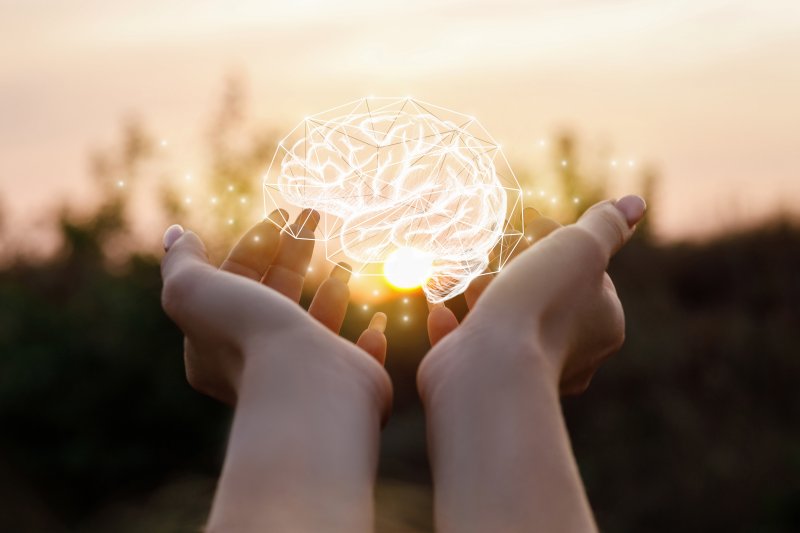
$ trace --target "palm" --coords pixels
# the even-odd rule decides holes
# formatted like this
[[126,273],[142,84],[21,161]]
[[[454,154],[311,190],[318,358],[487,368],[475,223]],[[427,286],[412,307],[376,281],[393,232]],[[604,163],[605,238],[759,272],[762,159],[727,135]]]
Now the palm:
[[[233,248],[214,277],[215,295],[210,299],[218,311],[226,301],[234,299],[237,309],[262,309],[261,313],[254,313],[236,320],[228,316],[219,316],[218,320],[226,323],[225,327],[184,326],[184,357],[187,379],[194,388],[225,403],[234,404],[243,363],[242,348],[236,342],[249,321],[266,335],[271,328],[279,331],[288,327],[311,331],[324,328],[338,334],[345,316],[349,297],[348,281],[350,276],[345,264],[336,265],[329,278],[320,285],[306,314],[298,305],[314,245],[313,234],[318,221],[318,213],[305,209],[295,221],[292,233],[302,238],[296,238],[280,230],[287,215],[280,211],[273,212],[269,218],[250,229]],[[357,346],[380,361],[385,358],[386,342],[383,334],[385,315],[377,312],[367,329],[358,340]],[[253,281],[261,284],[254,287]]]

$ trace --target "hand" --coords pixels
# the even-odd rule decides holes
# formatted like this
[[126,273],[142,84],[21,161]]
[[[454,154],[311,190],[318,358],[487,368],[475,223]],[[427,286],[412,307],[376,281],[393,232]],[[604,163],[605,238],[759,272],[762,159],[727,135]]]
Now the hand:
[[436,366],[436,361],[460,341],[469,343],[479,339],[484,346],[493,343],[512,352],[526,351],[543,357],[559,386],[562,394],[579,393],[586,389],[600,364],[619,349],[624,339],[624,314],[613,284],[605,270],[611,256],[628,241],[645,210],[644,200],[635,196],[628,196],[616,202],[606,201],[591,207],[576,224],[562,228],[555,221],[540,216],[533,210],[526,210],[526,228],[514,251],[515,259],[496,276],[486,275],[475,280],[465,294],[470,313],[461,327],[451,311],[443,306],[433,307],[427,320],[432,346],[447,336],[447,347],[432,350],[419,370],[421,378],[426,374],[425,367]]
[[337,337],[345,315],[349,297],[348,281],[350,276],[346,264],[336,265],[327,280],[320,285],[307,314],[297,305],[314,247],[313,234],[319,220],[318,213],[305,209],[294,223],[293,232],[299,239],[281,231],[287,212],[275,210],[268,218],[252,227],[233,248],[219,270],[209,264],[203,243],[194,233],[186,232],[179,226],[171,226],[164,235],[166,254],[162,263],[163,288],[161,304],[186,335],[184,357],[187,379],[195,389],[228,404],[235,404],[245,356],[249,347],[265,348],[289,358],[310,351],[303,346],[320,342],[332,351],[345,353],[347,361],[368,372],[387,392],[388,378],[375,362],[383,363],[386,354],[385,315],[377,312],[355,346]]
[[644,201],[637,197],[627,197],[615,202],[603,202],[589,209],[576,224],[562,228],[547,219],[533,217],[525,230],[526,237],[541,239],[523,251],[494,278],[479,278],[466,294],[471,310],[461,326],[445,307],[432,308],[428,322],[433,348],[419,367],[418,384],[426,414],[428,442],[435,490],[434,511],[437,532],[527,531],[597,531],[570,446],[566,427],[561,412],[559,393],[583,391],[599,364],[620,346],[625,335],[621,304],[605,271],[609,258],[632,236],[634,224],[644,215]]
[[167,253],[162,264],[164,287],[161,299],[166,312],[186,334],[185,364],[188,380],[197,390],[236,405],[225,460],[207,526],[208,531],[316,531],[367,532],[374,522],[372,498],[377,463],[380,422],[386,417],[391,397],[391,383],[381,364],[386,354],[385,315],[378,313],[355,345],[337,336],[348,304],[348,271],[338,264],[314,297],[307,314],[298,304],[312,251],[318,214],[306,209],[289,232],[280,232],[287,213],[278,211],[248,231],[232,251],[219,270],[210,265],[200,238],[175,226],[166,231],[164,242]]

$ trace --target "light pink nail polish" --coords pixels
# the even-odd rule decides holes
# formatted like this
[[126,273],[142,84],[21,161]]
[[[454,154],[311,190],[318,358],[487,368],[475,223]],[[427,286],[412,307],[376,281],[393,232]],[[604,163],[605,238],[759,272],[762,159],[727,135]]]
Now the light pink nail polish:
[[621,211],[626,218],[629,226],[631,227],[640,221],[644,215],[646,208],[646,204],[644,199],[636,195],[628,195],[615,202],[615,205],[619,211]]
[[179,224],[175,224],[166,229],[163,238],[163,244],[165,251],[168,251],[171,246],[183,235],[184,229]]

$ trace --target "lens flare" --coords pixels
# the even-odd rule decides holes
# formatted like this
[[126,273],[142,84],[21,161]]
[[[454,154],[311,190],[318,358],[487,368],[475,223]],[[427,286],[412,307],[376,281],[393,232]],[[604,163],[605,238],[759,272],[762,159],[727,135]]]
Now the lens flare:
[[412,289],[423,285],[432,274],[434,255],[411,247],[400,247],[389,255],[383,266],[385,279],[394,287],[400,289]]

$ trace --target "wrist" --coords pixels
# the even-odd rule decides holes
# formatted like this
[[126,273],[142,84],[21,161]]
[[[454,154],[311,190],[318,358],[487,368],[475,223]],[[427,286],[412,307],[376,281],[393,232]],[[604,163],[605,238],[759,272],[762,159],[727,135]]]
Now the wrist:
[[323,328],[303,324],[298,327],[252,336],[243,345],[243,366],[241,374],[239,392],[241,397],[243,387],[262,391],[262,400],[273,401],[283,404],[302,398],[304,402],[324,404],[331,397],[345,397],[364,404],[376,410],[381,418],[387,416],[391,403],[392,391],[391,382],[384,368],[371,357],[347,341]]
[[369,357],[333,335],[322,335],[307,328],[303,335],[288,330],[262,339],[251,339],[246,346],[238,400],[225,462],[210,522],[210,530],[275,531],[367,531],[372,525],[371,493],[377,464],[380,421],[387,408],[390,389],[388,378],[382,368],[368,365]]
[[[487,322],[468,318],[456,331],[446,337],[430,351],[420,365],[417,378],[421,398],[426,405],[435,403],[433,396],[444,395],[448,396],[481,395],[491,398],[494,385],[498,383],[509,385],[519,383],[537,390],[557,390],[561,368],[543,348],[537,323],[522,329],[517,323],[505,328],[502,321],[494,321],[490,327],[483,327]],[[528,333],[520,335],[521,330]]]

